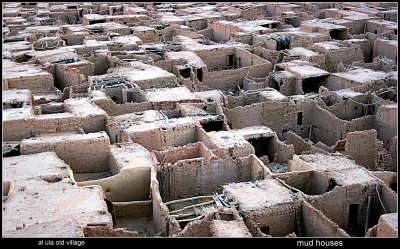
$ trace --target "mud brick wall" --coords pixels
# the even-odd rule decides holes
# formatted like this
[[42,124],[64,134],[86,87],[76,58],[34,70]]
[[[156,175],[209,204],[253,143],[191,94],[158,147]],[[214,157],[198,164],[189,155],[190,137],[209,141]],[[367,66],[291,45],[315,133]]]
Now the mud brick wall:
[[320,211],[314,208],[306,202],[302,202],[302,206],[301,210],[303,219],[303,224],[302,228],[304,233],[311,237],[349,237],[349,235],[335,223],[330,220]]
[[285,143],[288,144],[292,144],[294,147],[294,152],[299,155],[303,153],[303,152],[310,151],[316,153],[328,154],[328,152],[316,147],[310,143],[306,142],[306,141],[296,134],[292,132],[288,132],[286,138]]
[[66,87],[81,85],[81,82],[83,82],[84,77],[81,77],[81,71],[78,69],[74,67],[70,67],[67,65],[57,65],[56,70],[56,87],[62,90]]
[[[365,215],[367,207],[367,196],[372,195],[371,210],[379,210],[379,201],[373,184],[369,185],[354,184],[356,185],[342,186],[344,187],[337,186],[331,191],[329,193],[322,195],[306,198],[309,203],[315,208],[323,212],[329,219],[338,224],[341,229],[348,230],[349,210],[350,204],[358,204],[358,229],[364,230],[365,219]],[[381,186],[378,186],[378,191],[381,191]],[[384,198],[382,192],[381,197],[383,201]],[[372,213],[371,216],[375,216],[377,215]]]
[[391,141],[389,151],[391,153],[392,157],[391,171],[397,172],[398,165],[397,164],[397,151],[398,145],[397,147],[398,140],[397,135],[391,139]]
[[211,27],[212,27],[213,32],[212,36],[212,40],[216,42],[221,41],[226,41],[230,39],[231,33],[236,32],[240,32],[241,30],[239,27],[228,24],[221,22],[214,22]]
[[365,167],[370,170],[374,170],[377,165],[377,143],[376,145],[377,131],[373,129],[371,130],[360,131],[352,132],[348,133],[346,137],[345,153],[349,155],[354,159],[356,163]]
[[179,229],[175,231],[173,236],[180,237],[212,237],[213,234],[211,230],[211,225],[214,215],[214,213],[208,213],[203,219],[189,223],[183,230]]
[[302,219],[301,214],[300,206],[300,202],[296,203],[282,203],[278,204],[265,208],[261,208],[254,211],[249,212],[245,211],[244,217],[251,220],[255,223],[259,223],[259,226],[262,227],[269,226],[269,234],[273,237],[283,237],[291,233],[296,231],[298,225],[296,221],[301,222]]
[[165,204],[163,202],[160,193],[160,184],[158,180],[157,179],[157,175],[158,173],[156,168],[152,166],[151,173],[151,182],[150,187],[151,191],[151,195],[153,206],[153,219],[154,227],[156,232],[159,233],[161,232],[164,236],[168,236],[169,228],[169,222],[167,218],[169,214],[169,210]]
[[116,216],[119,217],[126,217],[124,216],[136,217],[151,216],[152,214],[152,208],[153,210],[152,201],[150,200],[148,201],[143,201],[123,202],[113,202],[113,208]]
[[32,133],[34,118],[29,117],[31,118],[18,119],[8,120],[3,120],[3,141],[17,141],[28,138],[29,138],[35,135]]
[[156,30],[146,30],[142,31],[134,31],[133,34],[141,39],[143,43],[151,43],[158,42],[160,41],[160,37]]
[[335,72],[340,62],[342,62],[345,67],[349,66],[354,62],[360,61],[364,61],[364,57],[361,49],[353,47],[354,48],[348,48],[344,49],[334,50],[331,52],[327,52],[325,53],[326,59],[326,67],[329,73],[330,72]]
[[52,74],[45,72],[40,72],[39,74],[27,75],[17,77],[13,78],[15,77],[6,78],[4,82],[6,83],[7,87],[7,89],[26,89],[35,90],[46,89],[50,89],[55,86],[54,85],[54,79]]
[[253,165],[250,157],[236,158],[238,159],[227,158],[217,159],[209,161],[199,160],[194,160],[180,161],[173,165],[171,170],[164,169],[162,174],[163,190],[161,194],[165,200],[173,200],[203,195],[211,194],[215,191],[221,192],[222,188],[222,185],[233,182],[252,181],[252,169]]
[[[381,199],[383,204],[385,208],[387,213],[397,213],[398,211],[397,205],[398,201],[398,197],[397,193],[393,191],[390,187],[386,185],[382,185],[381,188]],[[381,208],[379,209],[383,211],[382,207],[378,207]],[[378,186],[378,192],[380,188]]]
[[103,131],[102,133],[83,135],[74,135],[62,138],[43,137],[31,139],[26,139],[21,141],[21,154],[33,154],[48,151],[52,151],[56,152],[58,157],[63,160],[68,164],[69,164],[74,173],[97,172],[108,171],[108,160],[110,149],[110,142],[108,137]]
[[[308,129],[313,120],[313,118],[311,114],[316,103],[310,102],[299,102],[295,103],[281,102],[277,102],[273,104],[264,102],[241,107],[241,106],[230,109],[224,108],[224,113],[228,119],[231,129],[238,129],[250,126],[264,125],[270,128],[276,133],[280,139],[286,138],[286,131],[293,130],[296,134],[300,134],[303,136],[308,136]],[[303,121],[301,126],[297,124],[297,112],[302,112]]]
[[376,39],[375,40],[373,46],[373,58],[378,56],[381,55],[386,57],[390,59],[397,60],[398,50],[398,44],[397,40],[393,41],[394,40],[386,40],[378,38]]
[[77,32],[75,33],[74,33],[63,35],[61,37],[66,43],[67,46],[79,45],[83,44],[83,42],[87,35],[89,35],[89,33],[87,32]]
[[379,139],[384,142],[383,143],[385,148],[388,149],[390,144],[390,139],[396,136],[397,134],[397,120],[398,122],[397,109],[398,111],[397,105],[382,105],[378,108],[378,112],[375,116],[376,128],[378,132],[378,139]]
[[112,116],[117,116],[125,114],[130,113],[138,112],[152,109],[152,105],[150,102],[134,103],[130,103],[118,104],[113,101],[110,99],[103,98],[105,99],[99,99],[93,100],[94,103],[106,112],[107,112],[107,115]]
[[302,33],[298,34],[294,33],[289,35],[291,36],[291,47],[302,47],[307,48],[313,45],[314,43],[326,41],[330,40],[330,36],[328,35],[322,35],[316,36],[301,34]]

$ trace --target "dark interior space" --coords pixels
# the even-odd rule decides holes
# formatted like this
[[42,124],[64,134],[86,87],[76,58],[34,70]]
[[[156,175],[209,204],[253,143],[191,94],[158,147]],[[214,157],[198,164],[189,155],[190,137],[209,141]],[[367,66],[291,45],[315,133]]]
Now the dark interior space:
[[274,79],[275,78],[271,78],[270,83],[270,87],[276,89],[278,91],[280,91],[280,86],[279,82]]
[[362,236],[361,235],[358,222],[359,218],[359,204],[351,204],[349,205],[348,220],[348,228],[346,232],[351,236],[354,237]]
[[201,83],[203,79],[203,73],[202,69],[197,69],[197,78]]
[[319,87],[323,85],[327,77],[328,76],[316,76],[318,77],[314,77],[304,78],[302,81],[302,89],[305,94],[310,93],[318,93]]
[[291,175],[279,177],[287,184],[299,190],[308,195],[320,195],[330,191],[338,185],[335,180],[331,178],[325,177],[322,173],[314,171],[305,171],[298,175]]
[[89,25],[99,23],[104,23],[107,21],[105,20],[91,20],[93,21],[89,21]]
[[395,183],[391,183],[389,186],[391,189],[397,193],[397,182]]
[[269,235],[270,231],[269,233],[270,227],[271,226],[264,226],[260,228],[261,232],[262,232],[267,235]]
[[228,67],[231,68],[235,68],[237,67],[236,62],[236,57],[233,53],[233,55],[228,55]]
[[331,29],[329,33],[331,37],[331,38],[337,40],[343,40],[347,39],[346,32],[346,30],[334,29],[332,31]]
[[182,77],[185,78],[189,78],[190,76],[191,69],[189,68],[184,68],[186,69],[181,69],[179,72]]
[[303,113],[302,112],[298,112],[297,115],[297,125],[302,125],[303,121]]
[[65,109],[64,104],[60,105],[42,105],[41,108],[41,114],[50,114],[61,113],[65,113]]
[[205,123],[203,123],[201,124],[203,128],[206,132],[215,131],[219,131],[223,130],[223,126],[224,122],[221,120],[219,121],[212,121]]
[[267,156],[270,162],[273,162],[275,158],[272,144],[273,144],[273,137],[258,137],[260,138],[247,139],[248,142],[254,147],[256,156],[258,157]]
[[7,157],[18,156],[20,155],[20,145],[18,144],[3,144],[3,157]]

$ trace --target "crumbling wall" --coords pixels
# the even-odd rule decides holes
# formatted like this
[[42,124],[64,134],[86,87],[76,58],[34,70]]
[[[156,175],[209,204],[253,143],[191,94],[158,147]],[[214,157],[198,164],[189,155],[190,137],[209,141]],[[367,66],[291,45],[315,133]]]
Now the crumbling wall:
[[152,105],[150,102],[132,103],[128,103],[118,104],[113,101],[110,99],[100,99],[98,100],[94,100],[93,102],[107,113],[107,115],[112,116],[117,116],[129,113],[139,112],[143,111],[150,110],[152,109]]
[[372,129],[372,130],[349,132],[346,136],[345,153],[349,155],[354,159],[356,163],[365,167],[370,170],[374,170],[377,165],[377,147],[376,142],[377,134],[376,130]]
[[56,87],[60,89],[61,90],[65,88],[66,87],[77,86],[81,85],[84,80],[84,76],[82,75],[80,70],[74,67],[70,67],[69,65],[64,65],[58,64],[55,71],[56,77]]
[[375,124],[373,115],[371,115],[351,120],[352,121],[342,120],[336,117],[327,111],[318,106],[315,106],[312,118],[311,125],[312,123],[311,132],[311,140],[316,142],[320,141],[325,144],[329,146],[334,145],[336,141],[343,139],[346,135],[349,132],[361,130],[373,129]]
[[289,131],[287,134],[285,142],[287,144],[292,144],[294,147],[294,153],[298,155],[302,154],[304,152],[308,152],[308,151],[316,153],[326,154],[330,154],[328,152],[324,150],[314,146],[310,141],[306,141],[295,133]]
[[156,233],[160,233],[163,236],[168,236],[169,234],[169,218],[168,220],[169,211],[168,207],[163,203],[160,193],[160,184],[158,180],[157,179],[157,175],[158,173],[156,167],[152,167],[151,170],[151,181],[150,185],[151,193],[151,197],[153,204],[153,220],[154,226]]
[[383,210],[382,206],[379,204],[380,213],[396,213],[398,209],[398,197],[397,193],[393,191],[390,187],[382,183],[381,188],[378,188],[378,191],[380,191],[380,197],[382,201],[382,203],[385,208],[385,210]]
[[321,211],[314,208],[308,202],[302,202],[302,206],[301,210],[303,219],[303,232],[309,237],[351,237],[335,223],[326,217]]
[[390,59],[397,60],[398,43],[397,40],[391,40],[380,38],[376,38],[373,45],[373,58],[374,58],[380,55],[384,56]]
[[209,70],[222,69],[226,69],[226,68],[229,64],[229,55],[234,55],[235,53],[235,49],[234,47],[230,47],[228,48],[217,48],[209,50],[199,50],[195,51],[196,53],[207,66],[208,71]]
[[154,153],[159,163],[167,164],[169,163],[173,164],[180,160],[190,159],[195,158],[203,158],[206,160],[208,160],[216,156],[210,151],[203,143],[199,142],[198,143],[190,144],[174,149],[158,152],[160,151],[154,151]]
[[389,151],[392,157],[392,163],[390,167],[390,170],[396,172],[397,172],[398,168],[397,159],[397,144],[398,140],[397,135],[391,139],[390,147]]
[[[349,224],[349,219],[356,219],[357,231],[352,231],[360,234],[364,232],[365,216],[368,204],[367,197],[371,195],[371,214],[370,227],[374,223],[373,219],[379,217],[379,206],[380,206],[377,194],[375,190],[375,184],[354,184],[353,185],[343,186],[337,186],[329,192],[322,195],[306,198],[307,201],[315,208],[322,211],[327,217],[339,225],[339,227],[347,231],[350,229]],[[356,214],[350,212],[350,205],[357,204],[358,216],[353,216]],[[383,192],[381,188],[386,186],[378,186],[378,191],[382,191],[381,199],[383,199]]]
[[[273,104],[266,102],[253,104],[249,106],[241,106],[230,109],[224,108],[224,113],[227,117],[230,128],[234,129],[238,129],[250,126],[256,126],[263,125],[270,128],[277,133],[279,139],[285,139],[287,131],[291,130],[303,137],[308,136],[308,126],[311,125],[315,115],[311,115],[313,108],[316,104],[312,101],[298,101],[297,103],[293,102],[276,102]],[[301,112],[302,114],[301,124],[298,124],[297,114]]]
[[245,212],[244,215],[247,218],[258,224],[261,228],[269,226],[269,234],[273,237],[283,237],[293,232],[298,232],[299,224],[301,224],[302,214],[300,209],[301,205],[300,201],[295,202],[282,203],[271,206],[267,208],[264,208],[249,212]]
[[212,237],[211,224],[214,217],[214,213],[207,213],[205,217],[200,220],[191,222],[185,226],[183,230],[181,229],[173,233],[172,237]]
[[106,74],[108,69],[111,67],[111,64],[108,57],[105,53],[95,53],[94,55],[89,57],[85,57],[85,59],[93,63],[94,67],[94,71],[93,74],[95,75],[99,75]]
[[99,226],[85,226],[83,230],[85,237],[139,237],[139,236],[138,232],[134,231],[128,231],[122,228],[112,229],[114,228]]
[[314,44],[314,45],[310,46],[311,49],[319,52],[325,55],[326,57],[325,61],[326,63],[326,68],[328,72],[335,72],[340,62],[346,67],[350,66],[353,62],[362,61],[364,61],[364,59],[362,51],[359,46],[355,46],[347,47],[341,46],[340,48],[336,49],[327,50],[323,48],[323,49],[318,46]]
[[238,27],[233,25],[229,25],[232,24],[231,22],[227,23],[224,21],[220,21],[218,22],[213,22],[211,27],[212,27],[213,34],[212,37],[213,41],[217,42],[222,41],[227,41],[229,40],[232,33],[236,32],[240,32],[242,30]]
[[268,61],[272,63],[270,64],[273,66],[277,63],[278,63],[281,53],[280,51],[273,50],[267,49],[263,47],[259,46],[257,46],[252,48],[252,52],[255,54]]
[[330,179],[319,171],[307,170],[308,171],[293,172],[277,175],[276,178],[280,179],[290,186],[299,190],[308,195],[319,195],[325,193],[329,189]]
[[390,139],[391,139],[397,135],[397,129],[398,117],[397,113],[398,107],[397,109],[397,104],[389,104],[387,105],[380,105],[377,112],[375,116],[376,128],[378,132],[378,139],[379,139],[384,142],[383,143],[385,148],[388,149],[390,144]]

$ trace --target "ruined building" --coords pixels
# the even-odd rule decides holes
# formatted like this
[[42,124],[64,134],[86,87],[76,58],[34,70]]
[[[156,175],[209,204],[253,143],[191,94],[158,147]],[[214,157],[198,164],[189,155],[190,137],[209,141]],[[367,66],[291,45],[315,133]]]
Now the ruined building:
[[397,3],[342,3],[338,2],[288,3],[275,2],[247,3],[139,3],[117,2],[83,3],[3,2],[2,114],[3,140],[2,178],[3,186],[2,237],[398,237],[397,174],[397,89],[398,84],[397,61]]

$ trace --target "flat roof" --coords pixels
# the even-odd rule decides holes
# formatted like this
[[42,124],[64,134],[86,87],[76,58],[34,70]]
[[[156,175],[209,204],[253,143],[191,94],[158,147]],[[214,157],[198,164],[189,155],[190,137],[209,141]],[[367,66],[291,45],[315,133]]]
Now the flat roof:
[[294,202],[295,198],[294,193],[276,180],[271,178],[267,178],[265,179],[254,182],[244,182],[228,184],[223,186],[223,191],[227,193],[229,197],[236,199],[239,204],[241,211],[248,212],[273,206],[277,204]]

